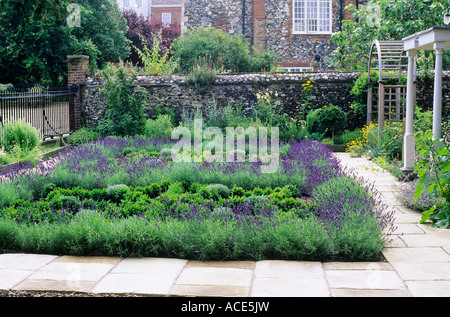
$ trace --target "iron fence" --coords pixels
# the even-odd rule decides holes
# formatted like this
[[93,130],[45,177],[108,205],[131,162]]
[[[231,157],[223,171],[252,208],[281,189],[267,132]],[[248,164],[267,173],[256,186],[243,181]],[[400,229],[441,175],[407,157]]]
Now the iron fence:
[[21,119],[29,123],[39,131],[42,139],[49,139],[66,135],[71,132],[73,125],[73,111],[74,97],[77,90],[77,85],[70,88],[45,84],[23,84],[21,85],[3,85],[0,90],[0,124],[2,125],[10,121]]

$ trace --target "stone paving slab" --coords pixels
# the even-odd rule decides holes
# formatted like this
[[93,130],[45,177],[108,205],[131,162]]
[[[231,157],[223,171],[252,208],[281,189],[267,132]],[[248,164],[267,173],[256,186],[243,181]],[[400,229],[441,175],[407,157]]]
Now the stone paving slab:
[[407,281],[406,284],[408,288],[414,297],[450,297],[450,280],[444,281]]
[[254,273],[254,278],[251,296],[260,297],[329,297],[330,295],[322,264],[319,262],[306,262],[284,261],[261,261],[256,263]]

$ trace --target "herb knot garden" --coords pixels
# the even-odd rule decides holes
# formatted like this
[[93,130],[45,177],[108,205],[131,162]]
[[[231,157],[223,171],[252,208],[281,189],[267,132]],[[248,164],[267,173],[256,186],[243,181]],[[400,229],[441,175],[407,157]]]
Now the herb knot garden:
[[262,259],[328,260],[339,258],[346,260],[364,260],[377,258],[384,246],[393,222],[392,213],[382,204],[370,187],[347,175],[331,152],[322,143],[315,141],[296,141],[281,144],[279,153],[280,165],[274,173],[261,173],[261,161],[225,162],[173,162],[171,155],[164,155],[164,148],[172,148],[174,141],[168,138],[137,137],[106,137],[68,149],[55,160],[41,163],[35,167],[31,165],[3,173],[0,186],[2,215],[0,222],[0,248],[4,250],[59,254],[85,255],[174,257],[203,260]]

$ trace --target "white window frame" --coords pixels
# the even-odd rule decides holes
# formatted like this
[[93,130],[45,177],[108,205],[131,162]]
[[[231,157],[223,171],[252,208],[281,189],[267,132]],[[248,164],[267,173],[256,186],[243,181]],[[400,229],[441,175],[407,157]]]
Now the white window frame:
[[313,72],[313,68],[311,67],[285,67],[281,68],[282,73],[283,72],[290,73],[298,73],[309,72]]
[[143,5],[143,1],[141,0],[135,0],[136,6],[137,8],[141,8]]
[[123,0],[123,7],[125,8],[129,8],[130,6],[130,0]]
[[[170,25],[172,22],[172,14],[170,13],[162,13],[161,20],[164,26],[165,25]],[[169,22],[167,23],[168,22],[164,22],[164,17],[167,16],[165,17],[169,16],[168,17]]]
[[[293,34],[332,34],[332,0],[293,0],[292,17],[292,26]],[[321,25],[330,28],[327,30],[320,30]],[[300,15],[298,18],[296,14]]]

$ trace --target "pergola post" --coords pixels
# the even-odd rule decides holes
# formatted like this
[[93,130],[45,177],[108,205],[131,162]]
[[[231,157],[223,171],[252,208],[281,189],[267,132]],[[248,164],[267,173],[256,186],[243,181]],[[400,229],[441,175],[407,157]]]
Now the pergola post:
[[433,139],[441,139],[442,109],[442,78],[443,74],[442,69],[443,51],[445,48],[445,42],[435,42],[434,45],[434,49],[436,54],[435,65],[434,93],[433,114]]
[[413,128],[414,113],[415,101],[415,85],[414,74],[415,64],[416,50],[408,50],[407,53],[408,60],[407,93],[406,110],[406,114],[405,133],[403,143],[403,156],[404,164],[403,171],[412,171],[415,166],[415,138]]

